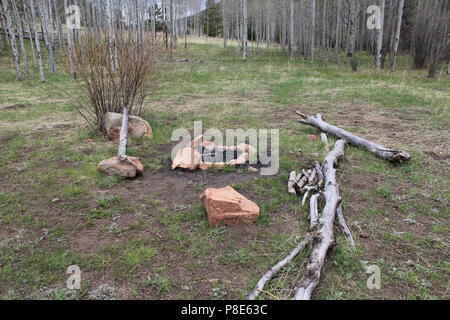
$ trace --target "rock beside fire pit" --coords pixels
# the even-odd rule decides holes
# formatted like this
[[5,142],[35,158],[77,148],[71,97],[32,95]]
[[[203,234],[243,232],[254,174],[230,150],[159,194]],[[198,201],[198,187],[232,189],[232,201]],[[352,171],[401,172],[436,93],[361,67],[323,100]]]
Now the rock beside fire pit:
[[232,187],[228,186],[220,189],[210,188],[207,189],[200,195],[200,199],[206,210],[209,223],[212,226],[219,226],[222,224],[229,225],[233,225],[241,223],[246,223],[246,224],[255,222],[258,218],[260,213],[260,210],[257,204],[249,200],[232,188]]
[[194,170],[198,168],[200,166],[202,158],[200,153],[194,149],[193,149],[189,147],[179,149],[172,163],[172,170],[178,167],[184,169],[190,170]]
[[101,161],[98,166],[98,170],[105,173],[109,175],[118,175],[127,178],[133,178],[138,174],[142,173],[144,169],[142,163],[141,165],[140,159],[136,157],[132,157],[128,156],[127,160],[121,161],[118,157],[114,157]]
[[[122,118],[123,115],[120,113],[109,112],[105,114],[104,123],[104,129],[106,133],[108,140],[113,141],[119,140]],[[128,123],[128,135],[130,136],[139,138],[144,137],[152,137],[152,129],[148,122],[139,117],[135,116],[129,116]]]

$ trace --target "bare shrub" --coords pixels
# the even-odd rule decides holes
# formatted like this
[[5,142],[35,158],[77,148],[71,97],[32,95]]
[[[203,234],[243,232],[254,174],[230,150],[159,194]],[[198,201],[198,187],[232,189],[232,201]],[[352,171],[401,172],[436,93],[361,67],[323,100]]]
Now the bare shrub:
[[[89,103],[79,103],[78,110],[94,130],[102,131],[104,116],[107,112],[114,112],[121,113],[124,107],[128,108],[130,114],[141,116],[144,100],[155,86],[158,73],[156,61],[157,43],[153,43],[150,35],[144,35],[138,40],[124,31],[116,32],[114,41],[110,41],[108,31],[95,34],[86,34],[82,41],[81,46],[75,48],[67,59],[66,70],[70,74],[70,62],[72,63],[76,74],[76,79]],[[111,43],[115,44],[111,48]]]

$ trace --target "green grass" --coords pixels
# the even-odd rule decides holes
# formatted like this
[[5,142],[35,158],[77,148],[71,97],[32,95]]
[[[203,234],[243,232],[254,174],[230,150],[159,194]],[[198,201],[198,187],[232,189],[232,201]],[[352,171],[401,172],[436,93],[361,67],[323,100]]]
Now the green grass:
[[[414,160],[399,167],[379,160],[365,150],[347,147],[338,167],[338,178],[346,217],[358,247],[352,251],[336,228],[336,242],[322,273],[322,280],[313,298],[320,299],[424,299],[447,298],[449,269],[448,261],[449,173],[445,133],[449,126],[450,80],[440,72],[435,80],[426,78],[426,71],[409,70],[407,57],[400,57],[398,72],[383,70],[376,76],[372,70],[373,57],[359,54],[359,72],[352,73],[343,56],[338,66],[319,60],[313,65],[301,58],[290,59],[279,54],[278,49],[264,50],[244,62],[236,57],[235,48],[223,49],[217,41],[193,42],[187,50],[177,49],[176,56],[190,59],[188,63],[164,64],[158,91],[147,100],[144,117],[153,127],[153,139],[132,139],[128,149],[130,155],[140,157],[145,168],[144,177],[134,180],[105,176],[97,171],[97,163],[116,154],[116,145],[94,134],[78,115],[71,100],[54,86],[38,83],[36,70],[23,81],[16,81],[9,55],[0,54],[0,108],[20,102],[28,106],[22,110],[0,110],[0,229],[0,297],[10,299],[42,297],[42,291],[52,287],[50,299],[82,298],[101,281],[115,283],[134,298],[208,298],[243,298],[267,268],[284,256],[308,230],[307,207],[285,191],[289,171],[298,170],[323,159],[323,146],[319,139],[310,142],[306,137],[318,131],[296,123],[295,108],[311,114],[322,113],[327,120],[348,130],[411,153]],[[271,177],[261,177],[228,167],[222,173],[213,169],[214,179],[223,179],[230,175],[249,175],[240,182],[231,182],[232,186],[258,204],[262,212],[256,225],[243,229],[226,227],[212,228],[208,224],[197,194],[209,186],[184,173],[193,196],[187,203],[172,203],[165,198],[170,189],[145,194],[146,183],[163,184],[168,181],[157,180],[168,171],[172,132],[178,128],[193,129],[193,122],[202,120],[204,129],[271,128],[280,129],[280,173]],[[268,285],[263,298],[291,298],[297,282],[304,272],[308,254],[306,249]],[[85,275],[80,292],[73,294],[65,290],[66,270],[70,264],[79,264]],[[368,291],[363,261],[380,266],[382,273],[382,290]],[[48,80],[78,95],[75,83],[64,74],[48,75]],[[409,224],[403,219],[414,219],[417,224]]]

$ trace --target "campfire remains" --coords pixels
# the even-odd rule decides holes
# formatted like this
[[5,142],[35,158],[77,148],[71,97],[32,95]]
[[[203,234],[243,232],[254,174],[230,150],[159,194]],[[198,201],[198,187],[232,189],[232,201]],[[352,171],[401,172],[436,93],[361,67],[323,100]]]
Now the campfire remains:
[[228,165],[233,166],[244,165],[248,163],[251,157],[257,156],[256,155],[257,150],[250,145],[243,143],[233,146],[217,145],[212,142],[205,139],[203,135],[201,135],[191,141],[189,145],[183,148],[179,149],[174,158],[172,164],[172,170],[179,168],[191,171],[198,169],[203,170],[207,170],[211,168],[222,170]]

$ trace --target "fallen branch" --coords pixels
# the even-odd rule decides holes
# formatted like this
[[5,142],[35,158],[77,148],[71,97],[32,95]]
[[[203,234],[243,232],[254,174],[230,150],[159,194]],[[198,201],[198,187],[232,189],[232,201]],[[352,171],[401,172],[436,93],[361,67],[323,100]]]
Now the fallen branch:
[[310,229],[312,229],[317,226],[319,218],[318,213],[318,200],[321,195],[322,194],[318,193],[313,195],[312,195],[310,199]]
[[345,221],[345,219],[343,215],[342,205],[341,204],[337,207],[336,211],[336,215],[339,226],[344,236],[352,249],[355,247],[355,243],[350,230]]
[[253,300],[258,297],[263,290],[266,283],[294,258],[298,255],[301,250],[309,244],[312,240],[311,236],[307,235],[304,240],[301,241],[285,258],[280,261],[274,266],[267,271],[258,282],[254,290],[249,293],[246,297],[247,300]]
[[291,171],[290,174],[288,184],[288,192],[291,194],[296,194],[295,187],[296,181],[296,173],[295,171]]
[[396,163],[402,163],[410,160],[411,156],[407,153],[403,151],[398,151],[386,148],[382,146],[348,132],[342,129],[332,125],[322,120],[322,116],[318,115],[316,117],[308,116],[298,111],[295,112],[303,118],[303,119],[298,120],[299,122],[319,129],[323,132],[330,134],[346,141],[350,144],[359,147],[363,147],[370,151],[379,157],[386,160]]
[[326,156],[322,166],[325,181],[324,192],[325,204],[319,222],[317,234],[313,246],[311,255],[307,267],[307,274],[299,281],[294,298],[296,300],[309,300],[313,291],[319,283],[322,267],[324,263],[327,252],[334,242],[333,227],[337,208],[341,201],[338,191],[336,179],[336,170],[334,166],[338,158],[344,154],[345,140],[340,139],[336,142],[333,149]]

